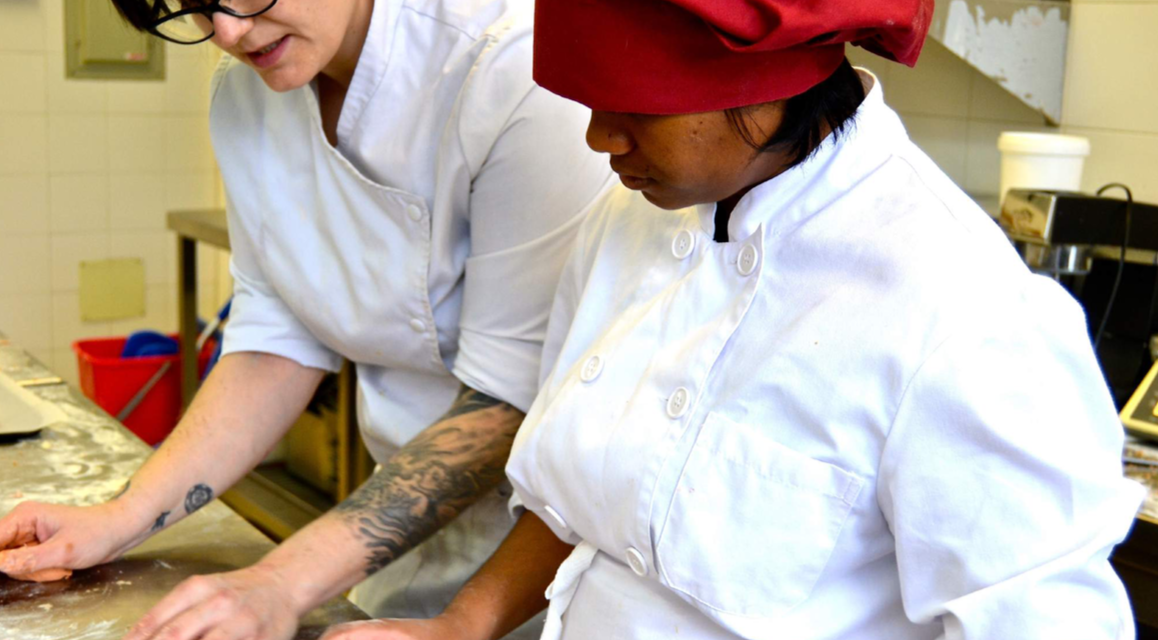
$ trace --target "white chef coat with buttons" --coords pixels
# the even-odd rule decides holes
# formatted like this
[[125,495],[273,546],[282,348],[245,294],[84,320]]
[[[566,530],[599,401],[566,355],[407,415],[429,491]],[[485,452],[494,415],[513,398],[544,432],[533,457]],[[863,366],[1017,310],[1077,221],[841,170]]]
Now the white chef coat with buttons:
[[[212,137],[227,193],[235,288],[232,317],[225,334],[224,352],[268,352],[334,372],[344,356],[357,364],[361,431],[376,460],[383,460],[449,408],[461,383],[526,410],[538,389],[540,351],[558,275],[583,213],[609,181],[609,168],[583,144],[588,111],[536,87],[531,80],[531,0],[377,0],[368,36],[339,117],[336,148],[324,138],[315,87],[275,94],[253,70],[234,60],[224,61],[215,78],[211,114]],[[360,589],[359,605],[378,615],[423,616],[435,615],[510,530],[504,497],[493,493],[427,542],[381,572],[376,589]]]
[[544,638],[965,639],[1132,638],[1132,620],[1126,596],[1106,557],[1131,524],[1142,490],[1121,475],[1122,430],[1091,349],[1082,310],[1056,283],[1029,273],[995,224],[916,147],[874,85],[844,138],[826,141],[809,161],[749,191],[730,215],[727,243],[713,242],[715,205],[663,212],[624,187],[608,192],[588,217],[560,284],[544,353],[545,383],[517,437],[507,472],[517,496],[563,539],[577,545],[547,592],[551,602]]

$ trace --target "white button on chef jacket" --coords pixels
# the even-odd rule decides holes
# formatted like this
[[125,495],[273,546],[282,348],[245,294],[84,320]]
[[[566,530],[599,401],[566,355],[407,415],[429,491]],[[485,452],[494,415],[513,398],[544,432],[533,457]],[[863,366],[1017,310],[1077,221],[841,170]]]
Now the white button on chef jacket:
[[695,237],[688,229],[683,229],[678,232],[673,240],[672,248],[672,252],[675,257],[682,260],[688,256],[694,251],[695,243]]
[[[278,354],[307,366],[336,371],[343,355],[358,364],[358,415],[366,444],[380,461],[443,413],[454,399],[460,382],[525,409],[536,392],[541,344],[559,271],[584,209],[612,179],[604,159],[585,148],[586,109],[535,87],[531,77],[531,2],[527,0],[465,0],[444,11],[423,11],[398,0],[374,2],[370,29],[338,122],[336,149],[324,139],[314,87],[279,94],[267,88],[252,69],[226,56],[212,83],[211,132],[227,194],[235,292],[232,317],[225,334],[224,352],[253,351]],[[377,616],[433,616],[510,528],[503,499],[486,498],[444,530],[441,541],[457,541],[454,554],[468,561],[447,561],[437,548],[419,548],[378,574],[376,587],[357,591],[360,605]],[[425,596],[415,599],[399,593],[406,588]]]
[[755,247],[749,244],[744,246],[741,250],[738,257],[737,267],[740,274],[746,276],[751,274],[756,268],[759,257],[758,252]]
[[648,571],[647,564],[641,553],[636,548],[629,548],[625,553],[625,557],[628,565],[637,576],[643,577],[647,575]]
[[688,409],[690,401],[690,393],[685,387],[678,387],[669,397],[666,406],[666,411],[669,417],[673,418],[678,418],[684,415]]
[[603,367],[603,358],[598,355],[593,355],[586,360],[580,375],[581,379],[585,382],[591,382],[598,378],[602,371]]
[[[597,202],[564,273],[544,351],[545,383],[518,434],[507,471],[520,502],[576,547],[553,583],[544,640],[614,637],[892,640],[994,638],[1120,638],[1132,628],[1129,602],[1106,557],[1132,522],[1143,491],[1121,475],[1121,427],[1094,358],[1081,309],[1056,283],[1028,272],[996,225],[912,144],[875,86],[857,113],[856,126],[838,144],[829,139],[809,161],[749,191],[731,214],[728,243],[713,242],[714,205],[673,212],[658,210],[637,193],[618,188]],[[672,260],[672,239],[682,227],[697,229],[697,261]],[[580,380],[584,358],[591,352],[616,354],[597,386]],[[673,389],[696,390],[680,420],[671,420]],[[545,504],[568,514],[566,532],[553,526]]]

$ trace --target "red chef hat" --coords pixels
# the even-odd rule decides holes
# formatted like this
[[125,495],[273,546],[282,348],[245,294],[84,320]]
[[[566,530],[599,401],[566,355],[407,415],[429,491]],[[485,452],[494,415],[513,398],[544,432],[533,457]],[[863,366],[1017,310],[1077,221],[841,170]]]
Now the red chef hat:
[[860,0],[841,2],[811,0],[536,0],[534,55],[534,78],[542,87],[597,110],[657,114],[696,113],[756,104],[797,96],[828,78],[844,60],[844,43],[851,42],[881,56],[911,66],[917,60],[932,17],[934,0]]

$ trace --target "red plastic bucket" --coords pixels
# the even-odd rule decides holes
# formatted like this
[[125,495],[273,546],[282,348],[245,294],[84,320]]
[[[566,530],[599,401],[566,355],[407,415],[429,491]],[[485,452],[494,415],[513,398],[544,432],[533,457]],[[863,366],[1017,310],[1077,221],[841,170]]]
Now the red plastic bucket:
[[[124,422],[127,428],[150,445],[157,445],[172,431],[181,416],[181,357],[176,355],[122,358],[121,354],[127,337],[81,340],[72,344],[73,350],[77,354],[80,385],[83,393],[109,414],[116,416],[159,369],[167,362],[171,362],[169,369],[145,396]],[[211,339],[202,350],[198,360],[198,373],[202,374],[215,347],[215,342]]]

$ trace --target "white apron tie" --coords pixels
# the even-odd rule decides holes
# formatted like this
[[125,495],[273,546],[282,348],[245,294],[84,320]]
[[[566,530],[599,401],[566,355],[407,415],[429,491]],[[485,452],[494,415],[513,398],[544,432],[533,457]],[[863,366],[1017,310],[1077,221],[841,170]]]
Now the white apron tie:
[[581,541],[559,567],[554,580],[547,588],[545,595],[549,602],[544,629],[541,640],[560,640],[562,633],[562,617],[571,603],[582,575],[591,565],[598,550],[596,546],[586,541]]

